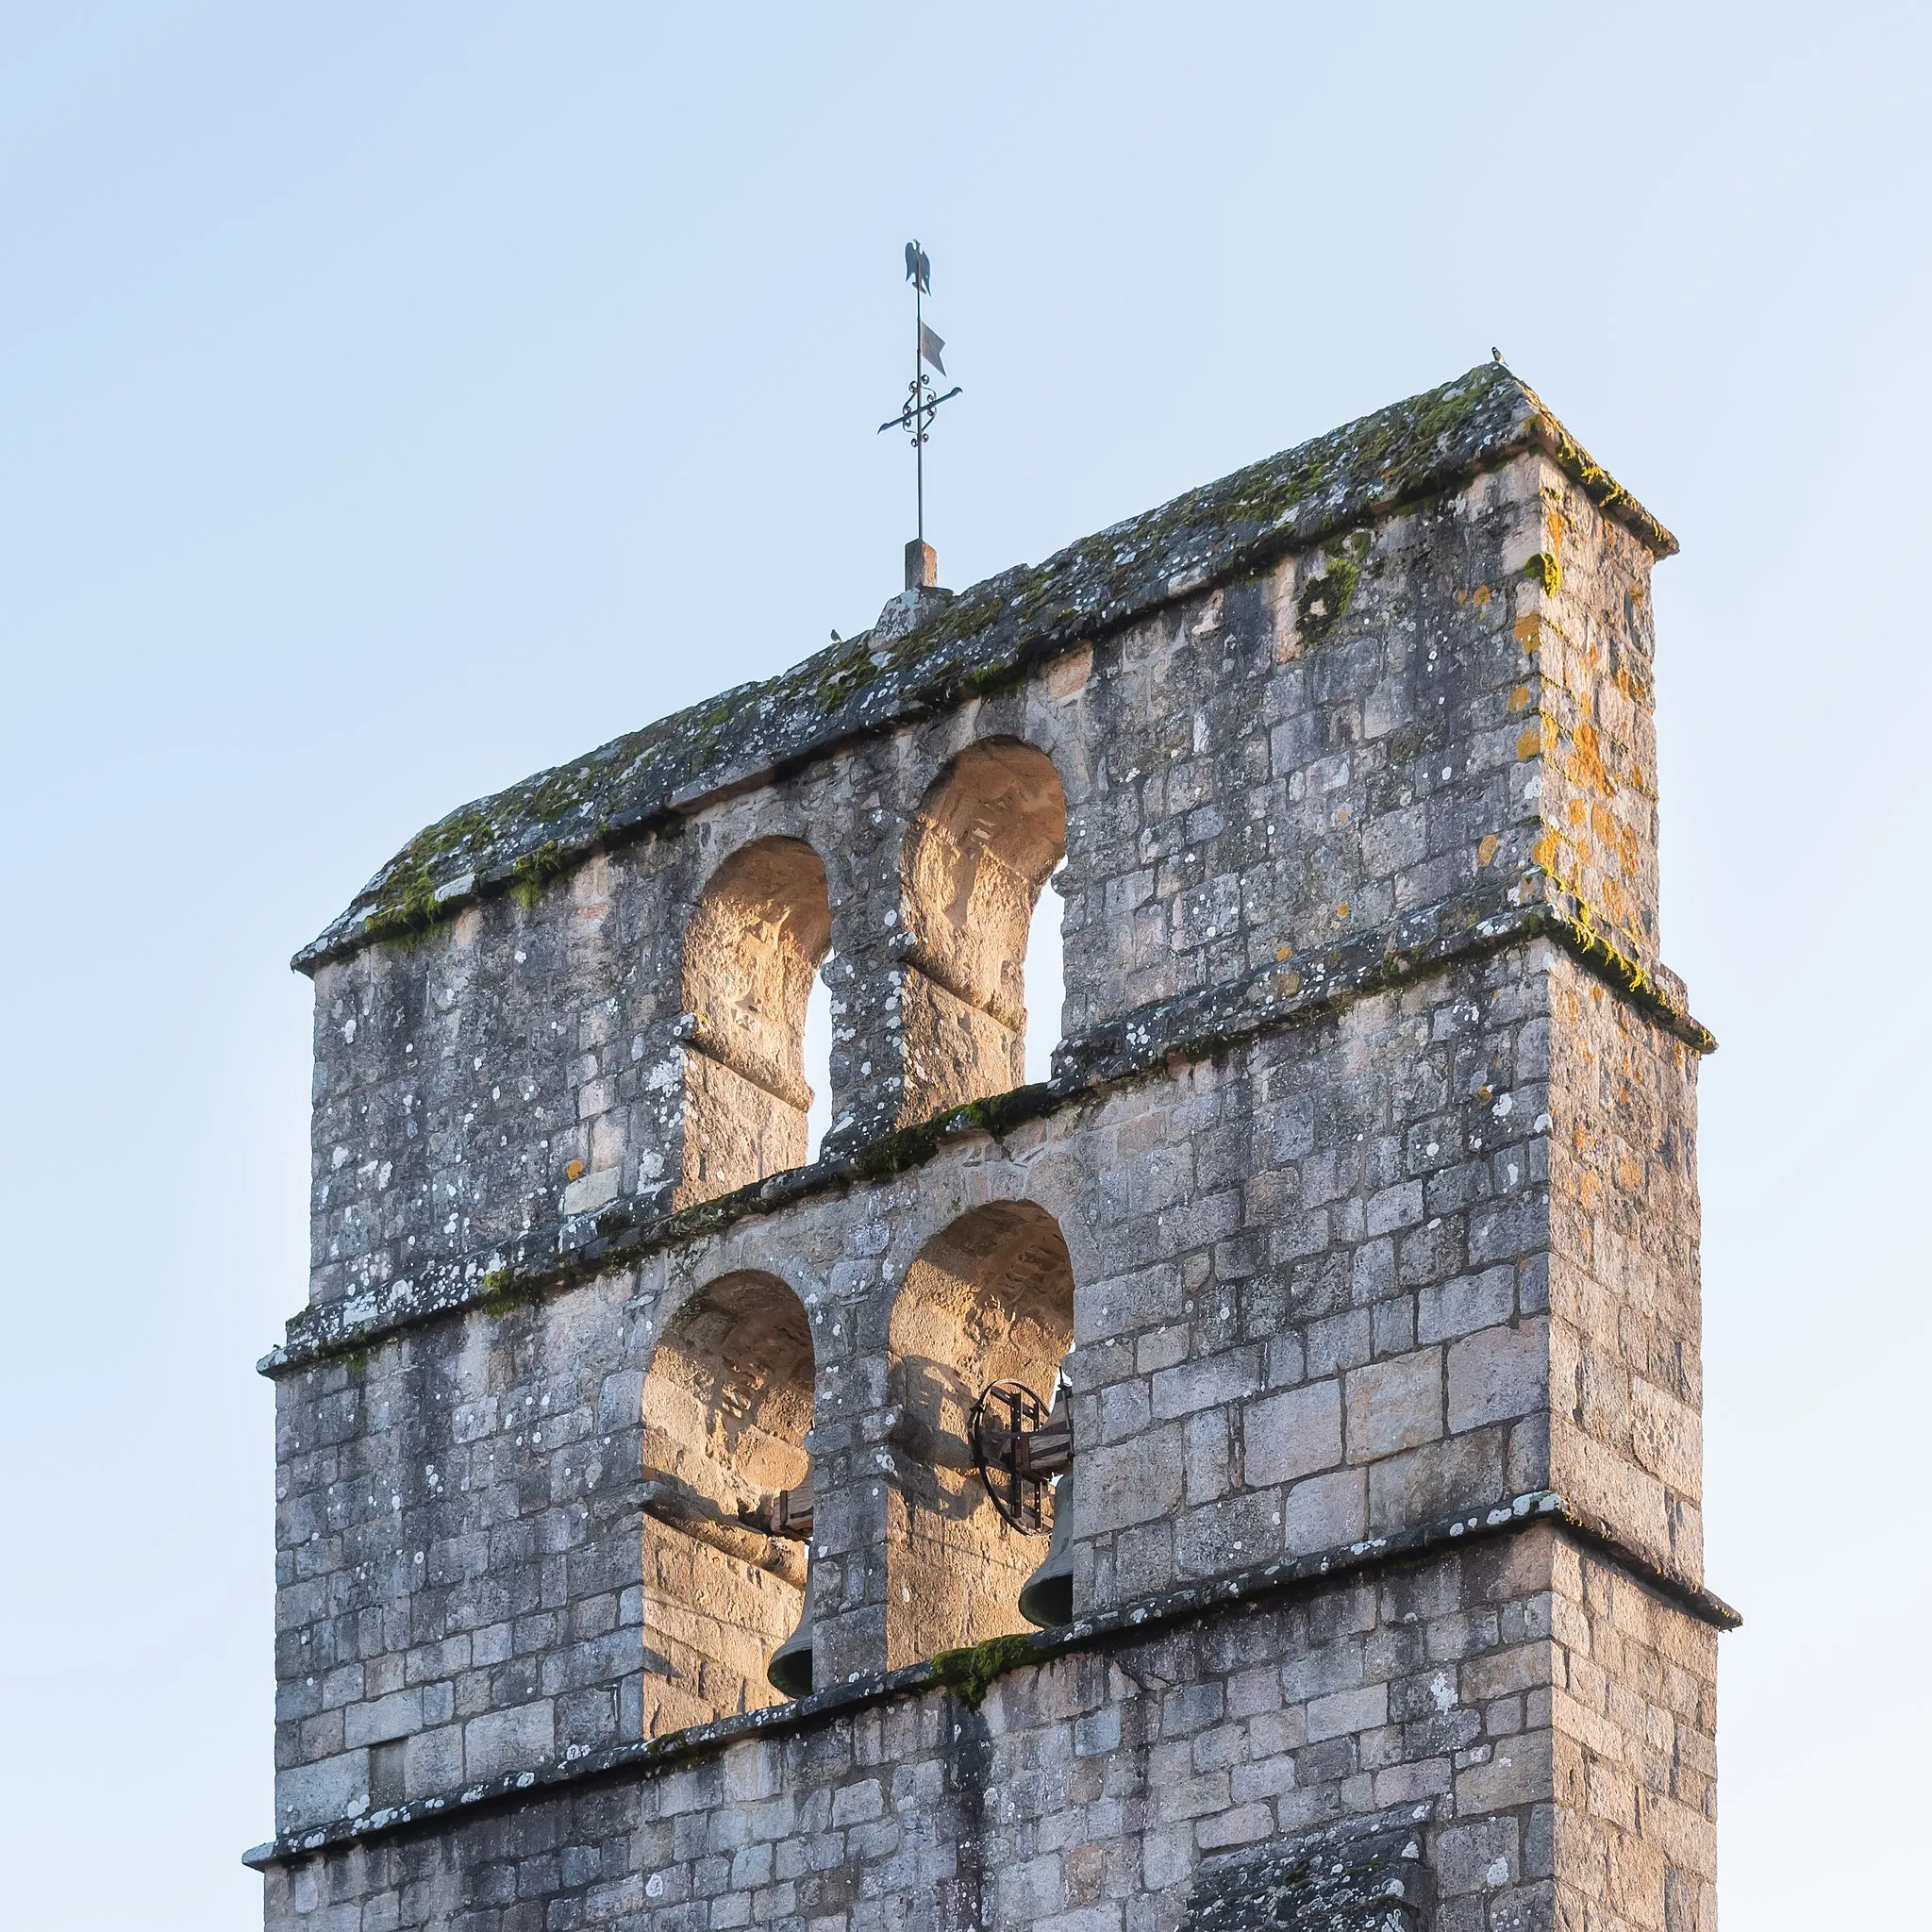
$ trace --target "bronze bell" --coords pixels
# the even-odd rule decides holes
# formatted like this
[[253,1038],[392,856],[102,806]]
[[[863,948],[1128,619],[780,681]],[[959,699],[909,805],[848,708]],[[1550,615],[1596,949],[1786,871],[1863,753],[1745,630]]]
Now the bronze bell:
[[1021,1588],[1017,1608],[1030,1623],[1046,1629],[1073,1622],[1073,1563],[1072,1532],[1073,1517],[1072,1471],[1061,1475],[1055,1488],[1053,1526],[1045,1557]]
[[801,1617],[795,1629],[771,1657],[767,1668],[768,1682],[784,1697],[797,1699],[809,1695],[813,1688],[813,1568],[808,1557]]

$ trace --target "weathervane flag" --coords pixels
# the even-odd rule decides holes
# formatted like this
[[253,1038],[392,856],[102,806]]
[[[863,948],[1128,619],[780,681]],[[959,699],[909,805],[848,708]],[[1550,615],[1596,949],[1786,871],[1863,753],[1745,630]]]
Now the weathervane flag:
[[932,556],[924,539],[924,448],[940,406],[961,392],[958,385],[942,395],[924,372],[927,364],[942,376],[946,375],[942,359],[945,341],[923,321],[923,297],[930,291],[930,260],[916,239],[905,244],[906,278],[915,286],[915,350],[914,377],[899,415],[879,425],[879,434],[897,425],[908,433],[914,446],[917,529],[916,544],[908,548],[909,573],[916,552],[924,575],[916,579],[908,574],[908,584],[931,584]]

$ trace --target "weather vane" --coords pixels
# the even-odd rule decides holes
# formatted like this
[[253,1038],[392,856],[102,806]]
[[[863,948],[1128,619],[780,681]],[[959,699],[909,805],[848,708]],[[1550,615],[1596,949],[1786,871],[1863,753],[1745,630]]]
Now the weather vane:
[[917,505],[917,544],[908,551],[908,588],[914,587],[909,566],[915,548],[923,566],[922,582],[933,582],[924,537],[923,452],[939,407],[961,392],[959,385],[941,395],[925,371],[927,363],[943,377],[943,340],[923,321],[923,296],[930,291],[930,261],[918,241],[908,242],[905,249],[906,279],[913,283],[915,293],[915,374],[900,414],[879,425],[878,434],[897,425],[908,433],[915,449]]

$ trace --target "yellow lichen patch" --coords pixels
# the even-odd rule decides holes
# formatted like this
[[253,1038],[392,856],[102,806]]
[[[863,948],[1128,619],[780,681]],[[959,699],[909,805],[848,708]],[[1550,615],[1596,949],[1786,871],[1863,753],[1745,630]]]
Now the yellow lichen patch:
[[1510,712],[1519,712],[1526,707],[1529,701],[1529,692],[1526,686],[1519,686],[1510,692],[1507,702]]
[[1639,1163],[1626,1153],[1619,1153],[1616,1164],[1616,1176],[1619,1186],[1626,1191],[1637,1191],[1641,1188],[1642,1171]]
[[1537,756],[1541,749],[1541,728],[1533,725],[1524,730],[1517,742],[1517,755],[1520,759],[1526,759]]
[[1491,593],[1489,586],[1485,583],[1477,586],[1472,594],[1472,601],[1479,607],[1485,606],[1491,601]]
[[581,1159],[573,1159],[567,1166],[565,1172],[567,1181],[574,1182],[580,1178],[585,1171],[585,1162]]
[[1496,834],[1487,834],[1479,841],[1476,853],[1478,867],[1486,867],[1491,864],[1500,844],[1500,839]]
[[1597,731],[1590,722],[1584,720],[1576,725],[1573,738],[1573,751],[1566,774],[1574,782],[1590,790],[1603,793],[1614,794],[1616,788],[1602,757]]
[[1555,863],[1560,848],[1559,836],[1553,830],[1545,832],[1536,842],[1532,848],[1531,857],[1533,863],[1554,875]]
[[1605,875],[1600,886],[1601,910],[1610,923],[1627,932],[1635,931],[1639,922],[1635,903],[1618,878]]
[[1582,799],[1573,798],[1568,801],[1566,808],[1569,822],[1574,824],[1583,824],[1587,816],[1587,807]]
[[1348,918],[1350,911],[1349,902],[1341,902],[1337,906],[1335,916],[1339,919],[1344,920]]
[[1530,612],[1517,618],[1513,627],[1514,635],[1527,654],[1536,654],[1541,641],[1541,618],[1537,612]]
[[1293,954],[1292,945],[1283,944],[1277,947],[1276,956],[1277,961],[1284,961],[1291,958]]

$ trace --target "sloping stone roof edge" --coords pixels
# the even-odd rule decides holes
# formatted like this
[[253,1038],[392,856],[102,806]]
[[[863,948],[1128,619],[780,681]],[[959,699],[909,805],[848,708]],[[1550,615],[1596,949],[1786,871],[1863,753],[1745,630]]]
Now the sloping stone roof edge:
[[1596,463],[1522,380],[1494,361],[1200,488],[1067,547],[1038,566],[1018,566],[972,587],[901,638],[867,634],[836,643],[773,679],[741,685],[449,814],[413,838],[291,964],[306,973],[371,943],[424,932],[483,893],[520,887],[535,890],[591,852],[678,827],[684,810],[846,742],[1018,681],[1045,658],[1138,622],[1169,603],[1257,570],[1540,447],[1659,558],[1678,548],[1670,532]]

